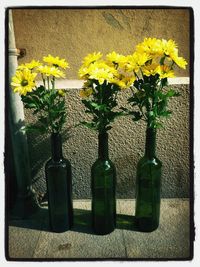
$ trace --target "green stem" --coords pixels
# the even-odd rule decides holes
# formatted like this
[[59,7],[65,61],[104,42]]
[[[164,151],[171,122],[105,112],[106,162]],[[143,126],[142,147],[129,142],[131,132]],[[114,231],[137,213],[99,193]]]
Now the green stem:
[[[103,122],[103,115],[101,109],[99,112],[100,125],[100,129],[101,127],[100,131],[103,131],[103,126],[102,128]],[[100,84],[100,105],[102,105],[103,101],[103,96],[102,87]]]
[[[157,115],[157,103],[155,95],[156,89],[156,88],[153,89],[152,104],[152,111],[155,111],[156,109],[156,113],[155,116]],[[153,124],[155,124],[156,118],[157,117],[155,117],[153,121]]]

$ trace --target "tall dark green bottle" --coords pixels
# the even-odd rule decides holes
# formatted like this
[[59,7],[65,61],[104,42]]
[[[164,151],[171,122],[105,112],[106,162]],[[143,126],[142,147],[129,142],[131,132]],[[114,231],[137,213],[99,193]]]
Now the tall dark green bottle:
[[140,160],[137,166],[136,189],[136,213],[135,213],[138,229],[139,230],[145,232],[150,232],[154,230],[159,226],[160,206],[160,199],[161,177],[161,169],[162,165],[161,161],[157,158],[155,154],[156,146],[156,130],[151,128],[147,128],[146,135],[145,155]]
[[68,230],[72,227],[73,221],[72,196],[72,187],[71,166],[69,161],[63,158],[62,151],[62,146],[61,135],[58,133],[53,133],[51,136],[51,144],[52,156],[50,160],[46,163],[45,168],[47,188],[48,198],[48,204],[50,225],[52,232],[63,232]]
[[98,154],[98,158],[91,168],[91,180],[92,202],[92,222],[94,231],[96,234],[103,235],[108,234],[114,230],[116,225],[116,203],[115,194],[116,174],[116,170],[114,164],[110,161],[108,153],[108,135],[105,131],[104,133],[99,133],[98,138],[99,143]]

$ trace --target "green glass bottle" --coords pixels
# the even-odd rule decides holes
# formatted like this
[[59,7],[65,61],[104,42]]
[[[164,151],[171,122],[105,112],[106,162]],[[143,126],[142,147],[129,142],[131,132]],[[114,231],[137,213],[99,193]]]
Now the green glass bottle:
[[145,156],[140,159],[137,166],[136,189],[136,213],[135,213],[137,224],[138,230],[145,232],[150,232],[154,230],[159,226],[160,206],[160,199],[161,177],[161,170],[162,164],[160,160],[155,156],[156,142],[156,129],[147,128],[146,135]]
[[99,133],[98,138],[99,143],[98,154],[98,158],[91,168],[91,180],[92,202],[92,222],[94,231],[96,234],[103,235],[107,234],[111,232],[115,229],[116,225],[116,203],[115,194],[116,174],[116,170],[114,164],[110,160],[108,154],[108,134],[105,132]]
[[45,168],[47,188],[48,198],[48,205],[50,225],[52,232],[63,232],[68,230],[72,227],[73,221],[72,195],[72,187],[71,166],[69,161],[63,158],[62,153],[62,146],[61,135],[58,133],[53,133],[51,136],[51,144],[52,156],[50,160],[46,163]]

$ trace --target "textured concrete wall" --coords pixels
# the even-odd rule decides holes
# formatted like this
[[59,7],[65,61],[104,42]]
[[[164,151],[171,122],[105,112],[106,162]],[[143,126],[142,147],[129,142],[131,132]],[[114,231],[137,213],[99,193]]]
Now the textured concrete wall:
[[[158,130],[157,145],[157,156],[163,163],[162,188],[162,197],[188,197],[189,193],[189,131],[188,127],[189,111],[189,93],[188,86],[184,85],[174,86],[181,93],[181,97],[171,100],[170,107],[174,113],[171,118],[165,120],[165,129]],[[75,125],[88,117],[84,112],[84,108],[80,100],[79,93],[77,89],[70,89],[66,97],[66,101],[68,108],[68,119],[65,130],[63,132],[63,153],[65,157],[69,159],[72,165],[73,181],[73,194],[75,198],[85,198],[90,197],[90,169],[97,157],[97,133],[86,128],[80,127],[72,128],[70,132],[71,137],[67,140],[67,128]],[[145,129],[145,125],[141,122],[133,123],[129,117],[124,117],[115,121],[109,135],[110,158],[115,163],[117,170],[117,196],[121,198],[131,198],[135,196],[135,189],[136,167],[137,162],[144,153]],[[38,191],[45,192],[44,163],[50,156],[50,146],[49,137],[45,136],[42,137],[31,134],[28,138],[31,158],[33,181],[34,186]],[[125,99],[129,96],[129,91],[120,96],[119,104],[125,105]],[[26,111],[27,120],[34,122],[35,118]]]
[[[153,37],[169,39],[170,38],[174,39],[179,45],[180,54],[184,56],[188,62],[189,58],[189,11],[181,9],[87,9],[29,9],[19,9],[13,11],[13,17],[16,36],[16,41],[17,47],[27,48],[27,56],[19,61],[19,63],[31,60],[33,58],[40,60],[44,55],[49,53],[66,58],[70,63],[71,67],[68,72],[68,79],[76,79],[78,70],[81,64],[82,58],[93,51],[100,51],[106,53],[114,50],[119,53],[129,54],[133,52],[135,45],[146,37]],[[187,71],[179,70],[177,76],[188,76],[189,66]]]
[[[77,79],[77,72],[85,55],[94,51],[101,51],[105,53],[115,50],[116,52],[125,54],[132,53],[135,45],[146,37],[173,38],[179,45],[180,54],[189,60],[189,11],[177,9],[74,9],[18,9],[13,11],[13,16],[17,47],[26,48],[27,54],[24,58],[19,59],[19,64],[34,59],[40,59],[49,53],[68,59],[71,67],[67,72],[67,79]],[[187,85],[181,85],[176,88],[181,91],[182,96],[171,101],[171,106],[174,113],[173,117],[166,121],[166,130],[159,130],[158,137],[157,154],[163,163],[162,197],[188,197],[189,185],[189,125],[188,121],[189,113],[189,90]],[[110,157],[116,165],[117,171],[117,196],[126,198],[134,197],[136,165],[144,151],[145,129],[142,123],[134,123],[128,118],[122,118],[116,121],[113,128],[110,132]],[[75,128],[71,131],[72,137],[66,141],[66,131],[64,131],[64,142],[63,146],[64,156],[71,161],[73,173],[73,194],[75,198],[83,198],[90,197],[90,169],[97,156],[97,134],[85,128]],[[45,192],[45,185],[43,165],[50,155],[50,148],[49,137],[43,136],[29,135],[29,149],[31,157],[33,184],[38,191]],[[66,98],[69,115],[66,127],[74,125],[86,116],[84,112],[76,89],[70,89]],[[189,70],[189,65],[187,70],[177,70],[177,76],[188,76]],[[34,120],[30,113],[26,111],[26,120],[29,122]],[[126,102],[126,97],[121,97],[121,103]]]

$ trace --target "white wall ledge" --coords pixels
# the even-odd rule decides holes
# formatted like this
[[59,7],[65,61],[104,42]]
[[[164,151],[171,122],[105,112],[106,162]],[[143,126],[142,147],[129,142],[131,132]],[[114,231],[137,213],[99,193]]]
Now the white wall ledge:
[[186,85],[190,84],[190,78],[188,77],[177,77],[175,78],[168,78],[168,83],[172,85],[186,84]]
[[[75,80],[63,79],[59,79],[61,80],[56,80],[56,88],[63,89],[81,89],[83,85],[84,81],[82,80]],[[170,85],[174,85],[187,84],[187,86],[190,82],[190,78],[188,77],[178,77],[174,78],[168,78],[168,81]]]

